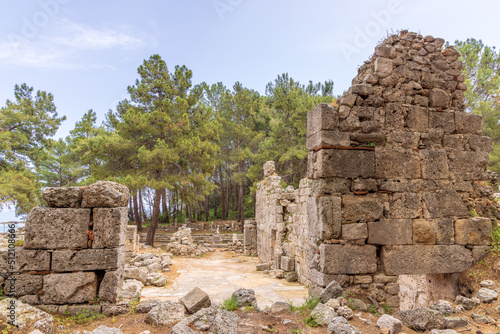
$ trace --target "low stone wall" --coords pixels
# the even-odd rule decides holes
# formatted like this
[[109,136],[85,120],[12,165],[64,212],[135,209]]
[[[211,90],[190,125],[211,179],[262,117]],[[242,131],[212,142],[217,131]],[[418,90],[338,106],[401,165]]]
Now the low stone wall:
[[127,205],[129,198],[129,191],[125,186],[112,182],[98,182],[87,187],[49,188],[45,190],[43,196],[50,206],[34,208],[29,214],[26,221],[25,241],[23,248],[16,248],[14,252],[4,251],[0,252],[0,276],[6,279],[4,289],[6,295],[18,297],[23,301],[33,305],[54,305],[99,303],[104,304],[115,303],[122,289],[127,219]]
[[[202,242],[205,244],[213,244],[215,234],[207,233],[197,233],[192,235],[192,237],[194,244]],[[222,244],[228,244],[232,243],[234,238],[238,241],[243,242],[244,237],[243,234],[238,233],[238,234],[225,233],[223,234],[219,234]],[[164,245],[170,243],[172,237],[175,233],[155,233],[155,245]],[[147,233],[141,232],[143,233],[138,233],[139,241],[141,243],[145,243],[146,239]]]

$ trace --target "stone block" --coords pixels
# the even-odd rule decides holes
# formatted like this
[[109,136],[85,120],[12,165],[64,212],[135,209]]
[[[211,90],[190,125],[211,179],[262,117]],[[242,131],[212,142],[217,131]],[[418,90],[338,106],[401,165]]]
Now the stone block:
[[310,236],[323,240],[340,237],[341,231],[341,198],[336,196],[320,196],[318,197],[309,197],[307,203],[307,208],[309,231]]
[[311,190],[310,193],[311,196],[316,196],[330,194],[330,195],[335,194],[344,194],[350,192],[350,184],[348,179],[342,178],[322,178],[320,179],[309,179],[308,181]]
[[449,93],[439,88],[434,88],[430,91],[429,96],[429,98],[430,106],[434,108],[440,108],[445,109],[449,107],[451,100]]
[[116,182],[104,181],[99,181],[85,188],[82,195],[82,208],[98,208],[121,207],[127,207],[130,195],[127,187]]
[[451,133],[455,132],[456,128],[455,123],[455,112],[437,112],[431,111],[429,114],[429,127],[436,129],[442,129],[444,133]]
[[406,122],[406,126],[410,131],[421,132],[427,132],[429,128],[429,113],[428,108],[424,107],[416,106],[410,106],[407,111]]
[[377,245],[412,244],[412,222],[408,219],[382,219],[379,221],[368,223],[368,238],[367,243]]
[[406,192],[401,193],[396,193],[389,195],[389,209],[386,213],[386,217],[394,219],[408,219],[420,217],[422,214],[422,202],[420,193]]
[[49,207],[60,208],[80,208],[82,197],[83,190],[79,187],[49,187],[44,189],[42,196],[49,206]]
[[355,84],[351,86],[351,90],[353,94],[362,95],[362,96],[366,96],[371,94],[373,90],[373,86],[369,84]]
[[307,150],[315,150],[327,146],[340,146],[349,147],[351,143],[350,141],[350,137],[349,133],[343,132],[322,130],[315,133],[307,138],[306,145]]
[[286,271],[290,272],[295,270],[295,262],[294,258],[287,256],[282,256],[281,259],[281,263],[280,268]]
[[450,178],[462,180],[481,180],[486,169],[489,159],[489,155],[487,152],[479,151],[468,151],[450,150],[448,153],[448,161],[450,174]]
[[104,248],[113,248],[125,245],[125,241],[128,218],[128,209],[124,206],[119,208],[97,208],[93,209],[93,230],[94,240],[91,247],[95,249]]
[[380,78],[384,78],[392,74],[393,68],[393,61],[390,59],[382,57],[379,57],[375,60],[374,65],[374,74]]
[[454,244],[455,237],[454,234],[454,221],[450,218],[445,218],[441,219],[417,219],[413,220],[413,242],[416,244],[432,244],[449,245]]
[[125,254],[124,247],[118,247],[120,248],[104,249],[65,250],[54,251],[52,255],[52,270],[58,272],[64,272],[85,270],[115,270],[121,268],[124,264],[124,260]]
[[420,178],[421,174],[420,169],[420,161],[418,152],[410,149],[397,148],[394,147],[390,148],[376,148],[375,153],[375,160],[376,170],[375,174],[376,178],[386,179],[403,178],[411,179],[416,178]]
[[27,218],[26,225],[25,241],[23,248],[28,249],[54,249],[77,248],[88,248],[88,237],[87,232],[89,228],[91,209],[59,208],[46,208],[38,207],[31,210]]
[[482,124],[482,117],[481,115],[464,112],[456,112],[455,117],[456,131],[459,133],[467,133],[479,135],[482,135],[483,131]]
[[376,272],[377,268],[377,262],[376,247],[369,245],[364,246],[348,245],[322,244],[320,247],[320,264],[321,272],[328,274],[370,274]]
[[350,283],[350,276],[346,275],[325,274],[315,269],[309,269],[307,277],[310,281],[319,286],[324,287],[328,286],[333,280],[337,282],[343,287],[347,287]]
[[73,304],[86,303],[96,299],[98,282],[95,272],[78,272],[76,273],[52,274],[44,276],[43,281],[43,293],[40,297],[41,302],[44,304]]
[[365,192],[363,191],[371,192],[375,192],[378,190],[377,181],[374,179],[356,179],[352,181],[351,191],[356,192]]
[[411,245],[407,246],[400,245],[396,246],[382,246],[381,261],[386,275],[427,274],[459,273],[471,267],[473,263],[472,252],[464,247],[457,245]]
[[377,133],[381,131],[384,124],[384,118],[383,111],[373,107],[368,107],[354,106],[346,117],[346,118],[341,121],[340,125],[340,129],[344,132],[350,132],[373,133]]
[[211,302],[208,294],[197,287],[193,288],[188,294],[184,295],[180,300],[190,314],[194,314],[203,308],[211,307]]
[[448,158],[445,150],[421,150],[419,151],[421,162],[421,166],[422,178],[427,179],[448,179],[449,177]]
[[350,136],[350,140],[360,145],[366,146],[370,145],[375,147],[376,146],[381,146],[385,144],[385,134],[382,132],[378,133],[351,133]]
[[315,108],[308,112],[307,117],[307,136],[309,137],[315,134],[320,131],[325,130],[334,130],[338,127],[339,123],[339,119],[338,112],[331,104],[325,103],[320,103]]
[[370,275],[357,275],[353,277],[353,284],[371,284],[373,281],[373,277]]
[[391,131],[387,136],[387,142],[385,146],[398,146],[404,148],[415,148],[419,146],[420,134],[415,132],[399,131]]
[[486,218],[472,218],[468,219],[458,219],[455,223],[455,240],[456,244],[463,245],[472,245],[476,246],[483,245],[490,245],[491,243],[492,224],[490,219]]
[[42,290],[43,286],[43,276],[39,275],[19,274],[21,275],[12,275],[6,279],[5,284],[4,291],[5,295],[10,295],[12,294],[17,297],[21,296],[30,295],[35,295]]
[[380,198],[376,195],[369,194],[365,196],[347,195],[343,196],[342,200],[343,208],[343,219],[347,221],[358,222],[364,222],[376,220],[380,219],[383,215],[383,204]]
[[329,177],[364,178],[372,178],[375,174],[375,154],[373,151],[355,150],[324,149],[317,152],[317,176],[322,178]]
[[470,139],[469,143],[471,151],[476,151],[491,152],[493,149],[492,143],[492,139],[490,137],[484,136],[474,135],[470,135]]
[[367,224],[365,223],[355,223],[351,224],[344,224],[342,227],[342,238],[345,240],[351,240],[366,239],[368,236]]
[[445,191],[430,192],[426,192],[423,194],[424,212],[424,218],[434,218],[457,217],[468,217],[468,212],[467,207],[461,197],[456,191],[450,190],[443,190]]
[[50,270],[50,252],[43,250],[30,250],[22,248],[21,249],[17,248],[15,253],[9,253],[11,254],[15,254],[15,258],[12,258],[13,255],[9,255],[8,251],[0,251],[0,277],[2,273],[19,273],[31,271],[45,271]]
[[104,277],[99,286],[99,291],[98,293],[100,301],[110,302],[111,303],[115,303],[118,301],[120,294],[122,290],[124,280],[123,269],[112,271],[107,271],[104,275]]

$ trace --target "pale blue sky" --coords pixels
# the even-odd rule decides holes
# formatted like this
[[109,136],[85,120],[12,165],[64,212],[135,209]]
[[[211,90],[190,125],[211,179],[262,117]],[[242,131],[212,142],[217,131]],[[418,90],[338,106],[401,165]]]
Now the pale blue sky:
[[0,0],[0,106],[4,105],[6,99],[13,99],[13,85],[25,82],[34,88],[53,93],[59,114],[69,118],[61,127],[58,136],[65,136],[86,111],[92,107],[97,113],[101,122],[107,109],[114,109],[119,101],[127,97],[126,87],[134,83],[137,77],[137,67],[152,54],[159,53],[171,69],[178,64],[184,64],[194,72],[193,83],[222,81],[228,88],[238,81],[264,94],[266,84],[285,71],[295,79],[305,83],[309,80],[320,81],[331,79],[335,82],[334,93],[339,94],[348,88],[358,66],[371,55],[376,44],[390,32],[404,28],[446,39],[450,42],[473,37],[483,40],[487,45],[500,46],[500,32],[497,26],[500,1],[432,1],[382,0],[378,1],[274,0],[220,0],[138,1],[52,0],[22,1]]

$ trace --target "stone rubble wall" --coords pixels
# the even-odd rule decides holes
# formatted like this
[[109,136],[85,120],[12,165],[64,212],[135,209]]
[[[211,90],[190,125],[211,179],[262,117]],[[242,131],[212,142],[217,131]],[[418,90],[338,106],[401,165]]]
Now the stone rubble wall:
[[94,303],[96,308],[117,302],[122,287],[125,256],[127,221],[127,205],[129,198],[128,187],[112,182],[98,182],[87,187],[47,188],[42,195],[50,207],[37,207],[30,212],[26,221],[25,241],[22,248],[16,248],[14,266],[7,261],[8,251],[0,251],[0,276],[6,279],[4,289],[7,295],[12,295],[32,305],[61,305]]
[[[311,184],[311,195],[308,200],[309,239],[311,247],[308,258],[312,283],[322,286],[334,275],[349,275],[354,282],[361,279],[367,284],[373,283],[380,294],[387,293],[387,286],[376,286],[375,278],[379,275],[391,276],[411,274],[445,274],[462,272],[473,264],[475,253],[481,252],[491,243],[492,219],[499,216],[491,201],[492,190],[483,182],[488,176],[486,168],[492,148],[491,139],[482,135],[481,116],[466,112],[464,104],[466,87],[458,52],[451,47],[443,48],[444,39],[404,32],[389,37],[377,47],[372,58],[361,67],[350,88],[340,99],[339,105],[321,104],[309,112],[307,124],[308,174]],[[393,307],[398,307],[398,301],[389,295]]]
[[270,269],[284,270],[286,272],[296,271],[300,283],[307,284],[308,268],[306,260],[306,253],[308,241],[308,228],[306,216],[307,210],[307,201],[309,193],[309,184],[307,179],[301,180],[297,190],[290,186],[283,190],[280,183],[281,179],[275,172],[274,162],[270,161],[264,165],[264,171],[265,179],[258,184],[256,195],[256,248],[258,257],[265,263],[270,263]]

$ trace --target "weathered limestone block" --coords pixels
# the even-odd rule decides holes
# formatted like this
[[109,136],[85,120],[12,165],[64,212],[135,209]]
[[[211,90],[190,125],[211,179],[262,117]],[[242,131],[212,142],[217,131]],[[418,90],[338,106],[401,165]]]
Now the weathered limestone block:
[[43,192],[43,199],[48,203],[49,207],[60,208],[80,208],[82,197],[83,190],[79,187],[47,187]]
[[428,108],[417,106],[410,106],[408,109],[406,119],[406,125],[409,130],[417,132],[427,132],[429,128],[429,113]]
[[384,123],[384,119],[383,112],[373,107],[368,107],[354,106],[346,117],[341,121],[340,125],[340,129],[345,132],[353,132],[358,131],[364,133],[371,133],[380,132]]
[[350,136],[350,140],[360,145],[369,146],[379,146],[384,145],[385,141],[386,141],[386,137],[384,133],[380,132],[381,133],[351,133]]
[[315,108],[308,112],[307,117],[307,136],[311,136],[322,130],[335,130],[339,124],[339,118],[337,110],[330,104],[326,103],[321,103],[315,107]]
[[436,108],[441,108],[445,109],[449,107],[451,100],[450,95],[445,91],[439,88],[434,88],[430,91],[429,96],[430,106]]
[[13,293],[16,297],[28,295],[35,295],[42,290],[43,286],[43,276],[39,275],[19,274],[21,275],[12,275],[6,280],[4,292],[9,295]]
[[88,248],[88,238],[87,231],[89,228],[91,209],[57,208],[46,208],[38,207],[31,210],[26,222],[26,229],[24,247],[26,249],[53,249],[76,248]]
[[115,271],[107,271],[105,274],[103,279],[100,284],[99,289],[98,296],[99,294],[99,300],[112,303],[116,303],[122,290],[124,279],[123,271],[124,270],[120,269]]
[[81,206],[85,208],[98,208],[121,207],[127,207],[130,195],[127,187],[116,182],[104,181],[99,181],[85,188],[82,195],[82,202]]
[[372,151],[352,150],[324,149],[317,152],[317,176],[322,178],[326,177],[371,178],[375,175],[375,153]]
[[320,179],[309,179],[308,182],[310,185],[310,190],[311,188],[310,195],[312,196],[316,196],[328,194],[344,194],[350,192],[350,184],[348,179],[342,178],[322,178]]
[[448,158],[445,150],[421,150],[419,151],[421,162],[421,166],[422,178],[427,179],[448,179],[449,177]]
[[482,117],[481,115],[464,112],[456,112],[455,115],[456,131],[459,133],[469,133],[479,135],[483,134],[482,121]]
[[211,301],[207,293],[197,287],[193,288],[188,294],[184,295],[180,300],[190,314],[194,314],[203,308],[211,307]]
[[307,138],[306,146],[307,150],[314,150],[322,147],[329,146],[338,146],[349,147],[351,143],[350,141],[350,137],[349,133],[343,132],[322,130],[312,135]]
[[492,224],[490,219],[486,218],[471,218],[469,219],[458,219],[455,223],[455,236],[456,244],[463,245],[490,245],[491,243]]
[[376,148],[375,152],[376,168],[375,176],[378,178],[420,178],[421,174],[420,169],[420,161],[418,152],[411,149],[394,148]]
[[280,268],[286,271],[294,271],[295,269],[295,263],[294,258],[287,256],[282,256],[281,259],[281,263]]
[[413,220],[413,242],[416,244],[434,244],[449,245],[454,244],[455,237],[454,234],[454,224],[452,218],[445,218],[441,219],[417,219]]
[[468,212],[467,207],[463,200],[457,192],[452,190],[447,190],[443,191],[431,192],[426,192],[423,194],[424,210],[424,218],[433,218],[456,217],[468,217]]
[[343,208],[343,219],[347,221],[360,222],[364,222],[376,220],[380,219],[383,215],[383,204],[379,197],[376,195],[367,194],[369,195],[363,196],[349,195],[343,196],[342,200]]
[[97,287],[98,283],[96,275],[94,272],[77,272],[79,273],[53,274],[44,276],[43,281],[43,293],[40,298],[42,304],[72,304],[85,303],[95,299],[97,295]]
[[429,114],[429,128],[441,129],[445,133],[452,133],[456,130],[455,121],[455,112],[435,112],[431,111]]
[[310,269],[308,272],[308,279],[315,284],[319,286],[324,287],[328,286],[332,281],[335,281],[344,287],[349,285],[350,283],[350,276],[346,275],[325,274],[315,269]]
[[413,132],[399,131],[393,131],[386,136],[387,140],[386,146],[398,146],[404,148],[415,148],[419,145],[420,137],[420,133]]
[[309,197],[307,203],[307,208],[309,231],[309,235],[322,240],[334,238],[338,238],[341,233],[341,207],[342,201],[340,197],[334,196],[321,196],[317,197]]
[[384,78],[390,75],[393,71],[393,62],[392,60],[387,58],[380,57],[375,60],[374,65],[374,74],[380,78]]
[[115,270],[121,268],[124,263],[124,256],[125,254],[124,247],[118,247],[120,248],[104,249],[65,250],[54,251],[52,255],[52,271],[62,272],[86,270]]
[[368,233],[367,224],[365,223],[354,223],[352,224],[344,224],[342,227],[342,238],[345,240],[354,240],[365,239],[368,237]]
[[489,155],[487,152],[479,151],[468,151],[450,150],[448,153],[448,161],[450,173],[450,177],[455,179],[470,180],[479,180],[483,178],[483,173],[485,172],[489,159]]
[[386,214],[387,218],[400,219],[405,219],[416,218],[422,215],[422,202],[420,193],[406,192],[401,193],[394,193],[389,196],[389,210]]
[[320,247],[320,264],[321,272],[328,274],[367,274],[376,272],[377,268],[377,264],[376,247],[370,245],[362,246],[348,245],[322,244]]
[[5,251],[0,251],[0,275],[3,273],[7,273],[11,272],[15,273],[19,273],[31,271],[43,271],[50,270],[50,256],[49,252],[42,250],[29,250],[22,248],[20,249],[16,249],[15,255],[15,259],[10,256],[7,250]]
[[470,139],[469,143],[471,151],[476,151],[491,152],[493,149],[492,143],[492,139],[486,136],[470,135]]
[[94,240],[91,247],[95,249],[102,248],[112,248],[125,245],[125,241],[128,217],[128,210],[125,206],[118,208],[97,208],[93,209],[93,230]]
[[412,221],[409,219],[382,219],[379,221],[368,223],[368,238],[367,243],[377,245],[412,244]]
[[387,275],[424,274],[455,273],[461,272],[469,268],[473,263],[472,252],[464,247],[457,245],[419,245],[401,246],[382,246],[381,260],[384,270]]

